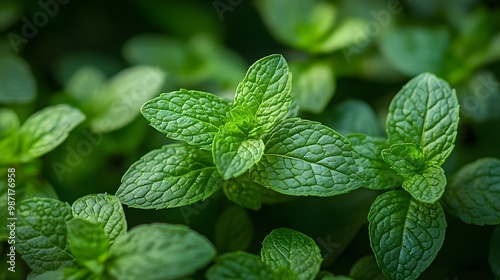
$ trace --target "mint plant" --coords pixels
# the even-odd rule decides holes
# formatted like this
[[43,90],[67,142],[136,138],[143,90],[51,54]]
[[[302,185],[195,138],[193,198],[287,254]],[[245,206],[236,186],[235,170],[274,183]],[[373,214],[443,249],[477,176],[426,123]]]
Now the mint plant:
[[121,204],[115,196],[104,194],[97,194],[83,197],[74,202],[72,206],[55,199],[45,198],[35,198],[24,200],[19,204],[16,249],[32,270],[31,279],[137,279],[147,275],[147,279],[175,279],[189,275],[206,265],[215,256],[215,250],[212,245],[206,238],[182,225],[158,224],[140,225],[127,232],[127,225]]
[[360,187],[363,181],[361,170],[356,164],[358,156],[344,137],[319,123],[287,116],[292,105],[291,85],[292,77],[285,60],[281,55],[270,55],[259,60],[251,66],[242,82],[238,85],[233,103],[211,94],[192,90],[181,90],[162,94],[144,104],[141,111],[150,124],[168,137],[185,143],[164,146],[147,154],[131,166],[124,176],[116,195],[123,203],[132,207],[151,209],[167,208],[188,205],[207,198],[222,188],[229,199],[242,206],[253,209],[260,209],[262,192],[265,187],[281,194],[300,196],[330,196],[349,192]]

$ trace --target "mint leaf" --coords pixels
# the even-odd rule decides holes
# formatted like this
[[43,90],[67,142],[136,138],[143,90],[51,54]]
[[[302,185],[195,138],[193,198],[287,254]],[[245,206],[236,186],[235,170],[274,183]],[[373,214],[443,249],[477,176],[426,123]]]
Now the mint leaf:
[[404,178],[407,178],[413,175],[418,173],[425,165],[423,152],[413,143],[405,143],[401,144],[394,144],[390,146],[390,148],[382,150],[382,157],[386,163],[390,165],[392,169],[396,171],[398,174]]
[[225,180],[222,186],[224,193],[228,199],[241,206],[247,208],[254,210],[259,210],[262,204],[262,200],[261,196],[263,191],[267,190],[260,185],[254,182],[249,178],[248,174],[245,174],[236,178]]
[[20,126],[18,117],[16,113],[12,110],[8,108],[0,108],[0,163],[8,163],[17,151],[19,144],[19,135],[18,131]]
[[371,255],[363,257],[356,262],[352,267],[349,273],[350,277],[357,280],[384,280],[386,279],[380,269],[377,265],[376,259]]
[[191,145],[199,146],[203,149],[207,150],[211,150],[214,137],[224,123],[230,110],[230,103],[213,94],[196,91],[181,90],[162,94],[158,97],[148,101],[142,106],[141,111],[145,118],[150,121],[151,126],[163,133],[168,137],[174,139],[184,141]]
[[253,235],[253,231],[252,220],[246,211],[239,207],[233,206],[226,209],[218,218],[215,225],[215,244],[219,253],[230,252],[240,250],[246,250],[250,245]]
[[260,160],[264,151],[264,142],[260,139],[249,138],[233,123],[227,123],[225,126],[221,126],[213,141],[213,155],[215,163],[220,174],[226,180],[235,177],[237,177],[246,172]]
[[0,56],[0,103],[27,103],[34,100],[36,93],[36,86],[34,77],[31,73],[29,65],[21,57],[12,55],[6,55],[4,54]]
[[77,70],[65,84],[65,90],[69,96],[80,103],[79,107],[86,112],[90,111],[97,105],[94,103],[98,98],[102,98],[99,91],[105,84],[106,80],[106,76],[104,72],[99,69],[95,67],[90,66],[86,66],[81,68]]
[[390,143],[413,143],[422,149],[426,161],[434,161],[439,166],[441,166],[453,150],[458,127],[459,115],[459,107],[457,98],[454,90],[443,80],[429,73],[423,73],[410,80],[399,92],[393,99],[390,105],[387,121],[387,132]]
[[61,202],[57,200],[48,198],[35,198],[24,200],[19,203],[17,212],[18,220],[16,231],[16,249],[32,270],[38,273],[42,273],[46,271],[59,269],[73,265],[73,257],[68,251],[66,222],[72,218],[70,206],[66,203]]
[[378,117],[371,106],[367,103],[361,100],[353,99],[349,99],[334,107],[333,111],[329,112],[324,118],[319,119],[323,124],[333,129],[342,135],[346,135],[355,133],[364,134],[372,136],[385,136],[385,132],[382,128]]
[[68,136],[69,132],[79,124],[85,120],[85,116],[77,109],[66,104],[61,104],[47,107],[35,113],[28,118],[20,128],[21,144],[21,153],[20,157],[21,161],[27,161],[40,156],[52,150],[64,141]]
[[406,192],[402,190],[387,192],[378,196],[372,205],[368,215],[370,242],[378,264],[385,276],[390,279],[415,279],[430,265],[442,246],[445,234],[446,222],[444,213],[439,203],[433,204],[422,203],[415,200]]
[[442,168],[438,166],[429,166],[424,170],[420,173],[413,175],[409,176],[403,183],[402,187],[412,195],[418,201],[431,204],[434,203],[440,199],[444,193],[447,182],[446,177]]
[[115,241],[110,250],[111,258],[109,265],[109,273],[118,279],[129,280],[142,279],[146,274],[149,279],[174,279],[189,275],[208,264],[216,253],[212,245],[206,238],[183,225],[157,224],[141,225],[134,228],[125,235],[119,236]]
[[72,255],[75,257],[76,261],[88,268],[96,274],[102,273],[104,269],[104,262],[108,256],[109,245],[109,241],[101,225],[89,221],[81,218],[74,218],[66,223],[68,240]]
[[494,231],[491,240],[489,255],[489,262],[493,272],[497,278],[500,278],[500,226],[497,226]]
[[354,150],[359,153],[360,157],[358,160],[361,167],[362,165],[366,180],[365,187],[370,189],[377,190],[389,189],[401,186],[403,180],[394,170],[390,169],[388,164],[383,159],[381,154],[383,149],[387,148],[389,146],[387,139],[359,134],[352,134],[347,136],[348,140],[352,143]]
[[289,71],[287,63],[283,56],[279,55],[270,55],[259,60],[250,66],[243,81],[239,84],[236,90],[234,107],[247,107],[257,120],[255,127],[259,127],[266,131],[270,129],[288,113],[292,103],[291,87],[292,81],[292,77]]
[[320,61],[315,61],[313,62],[295,62],[290,64],[290,69],[294,76],[292,84],[292,94],[297,101],[299,108],[303,111],[318,114],[324,111],[334,94],[336,85],[334,71],[331,63]]
[[122,206],[118,198],[112,195],[104,194],[91,194],[78,199],[73,203],[72,208],[73,216],[81,218],[100,225],[103,229],[105,234],[109,240],[111,245],[117,237],[126,233],[127,231],[127,224]]
[[446,208],[453,214],[459,217],[463,222],[479,225],[492,225],[500,223],[500,160],[495,158],[484,158],[468,164],[463,167],[451,178],[450,183],[443,196]]
[[346,139],[331,129],[315,122],[295,118],[285,120],[278,124],[270,134],[266,143],[264,154],[258,164],[250,171],[251,177],[254,181],[266,187],[283,194],[299,196],[301,195],[330,196],[349,192],[360,187],[363,182],[359,174],[360,170],[356,164],[357,154]]
[[136,208],[151,209],[156,209],[176,207],[188,205],[207,198],[219,190],[222,184],[222,179],[217,171],[209,152],[199,150],[195,147],[179,144],[164,146],[160,149],[153,150],[132,165],[122,178],[122,182],[116,194],[122,203]]
[[206,274],[207,280],[228,280],[232,279],[249,280],[272,280],[276,279],[273,275],[273,271],[268,266],[264,264],[258,256],[242,251],[237,251],[222,255],[216,259],[216,263],[207,270]]
[[284,228],[274,230],[268,235],[264,239],[261,253],[261,257],[264,263],[271,267],[275,271],[282,269],[292,270],[301,280],[314,279],[317,273],[319,272],[322,260],[321,254],[319,249],[313,240],[307,236],[299,232],[289,229]]
[[139,113],[141,105],[148,100],[159,93],[166,76],[163,72],[158,69],[153,67],[140,65],[128,68],[120,72],[111,78],[101,90],[100,94],[95,97],[92,102],[95,107],[96,115],[91,116],[90,123],[92,130],[102,133],[113,131],[123,127],[133,121]]

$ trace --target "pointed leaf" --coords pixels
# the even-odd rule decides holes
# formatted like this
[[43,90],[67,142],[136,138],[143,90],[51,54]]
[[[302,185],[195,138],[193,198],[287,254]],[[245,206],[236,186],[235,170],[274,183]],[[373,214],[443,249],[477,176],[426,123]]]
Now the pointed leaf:
[[94,131],[102,133],[113,131],[123,127],[133,121],[139,114],[141,105],[145,102],[159,93],[167,75],[155,67],[139,65],[131,67],[124,70],[112,77],[100,92],[100,94],[95,96],[93,103],[97,108],[98,114],[90,119],[90,126]]
[[393,99],[390,105],[387,121],[387,132],[390,143],[414,143],[423,150],[424,156],[426,161],[435,161],[439,167],[441,166],[453,150],[458,127],[459,115],[459,107],[457,97],[454,90],[443,80],[429,73],[425,73],[417,76],[408,82]]
[[359,174],[361,170],[356,166],[357,153],[351,148],[350,144],[346,139],[329,128],[315,122],[299,119],[287,119],[277,125],[270,135],[265,145],[266,149],[262,158],[255,168],[250,171],[252,179],[256,182],[275,191],[285,194],[298,196],[302,195],[331,196],[349,192],[360,187],[363,181]]
[[0,56],[0,103],[27,103],[34,100],[36,93],[36,89],[35,80],[31,72],[28,64],[20,57],[12,55],[3,55]]
[[229,123],[220,128],[214,139],[213,148],[213,155],[218,171],[225,180],[242,175],[258,162],[261,158],[265,148],[262,140],[249,138],[233,123]]
[[110,252],[112,256],[109,266],[109,271],[116,279],[127,280],[143,279],[145,275],[150,279],[175,279],[189,275],[208,264],[212,259],[216,253],[211,243],[205,237],[183,225],[157,224],[151,224],[149,225],[140,225],[131,230],[125,235],[119,236],[111,247]]
[[79,124],[84,121],[86,117],[77,109],[65,104],[61,104],[44,108],[29,117],[20,128],[21,144],[21,161],[27,161],[40,156],[52,150],[63,142],[68,136],[69,132]]
[[464,166],[452,177],[443,197],[448,210],[466,223],[481,225],[492,225],[500,223],[500,160],[495,158],[483,158]]
[[362,166],[366,179],[365,187],[370,189],[377,190],[389,189],[402,186],[403,178],[397,175],[383,159],[381,154],[382,150],[389,146],[387,139],[359,134],[352,134],[347,136],[348,140],[352,143],[354,150],[359,153],[360,157],[358,160],[359,162],[359,166]]
[[288,113],[292,103],[291,87],[292,81],[291,73],[289,71],[287,63],[283,56],[279,55],[270,55],[259,60],[252,65],[248,70],[244,79],[237,87],[235,98],[235,107],[247,107],[255,116],[258,122],[255,127],[261,127],[265,130],[269,130]]
[[442,168],[438,166],[430,166],[420,173],[413,175],[409,176],[403,183],[402,187],[407,191],[417,200],[424,203],[434,203],[440,199],[444,193],[447,182],[446,177]]
[[147,209],[156,209],[176,207],[192,204],[198,201],[206,199],[220,189],[222,183],[222,179],[218,173],[209,152],[202,151],[194,147],[180,144],[162,146],[161,149],[154,150],[145,155],[138,161],[132,165],[123,177],[122,182],[116,194],[121,202],[131,207]]
[[444,213],[439,203],[433,204],[422,203],[415,200],[403,190],[387,192],[378,196],[372,205],[368,217],[370,242],[378,264],[385,276],[390,279],[416,279],[432,262],[441,248],[444,240],[446,224]]
[[224,211],[218,218],[215,224],[215,239],[214,241],[219,253],[230,252],[240,250],[246,250],[250,245],[253,235],[253,229],[251,217],[249,215],[245,210],[240,207],[235,206],[231,206]]
[[168,137],[174,139],[184,141],[191,145],[199,146],[203,149],[211,151],[213,138],[224,123],[230,110],[230,103],[212,94],[196,91],[181,90],[173,92],[165,93],[145,103],[141,109],[142,114],[150,121],[151,126],[163,133]]
[[127,231],[127,224],[122,206],[118,198],[112,195],[104,194],[91,194],[78,199],[73,203],[72,208],[73,216],[85,219],[91,222],[96,223],[101,225],[105,233],[111,244],[117,237],[126,233]]
[[233,279],[246,280],[274,280],[273,271],[268,266],[264,264],[258,256],[242,251],[237,251],[222,255],[216,259],[216,263],[207,270],[206,277],[209,280],[229,280]]
[[275,271],[282,269],[288,269],[294,272],[301,280],[314,279],[317,273],[319,272],[322,260],[321,253],[315,242],[307,236],[299,232],[285,228],[283,228],[274,230],[268,235],[264,239],[261,252],[261,257],[263,261]]
[[66,222],[72,218],[70,206],[67,204],[51,198],[32,198],[20,202],[17,214],[18,216],[18,221],[16,229],[16,249],[32,270],[38,273],[42,273],[51,270],[55,270],[73,265],[73,258],[68,250]]

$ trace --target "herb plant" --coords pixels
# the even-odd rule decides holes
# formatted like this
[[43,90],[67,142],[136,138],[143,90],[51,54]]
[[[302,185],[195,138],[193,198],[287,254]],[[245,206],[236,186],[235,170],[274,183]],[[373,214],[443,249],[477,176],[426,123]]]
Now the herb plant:
[[167,145],[151,152],[132,165],[122,179],[122,183],[116,194],[123,203],[132,207],[151,209],[167,208],[188,205],[207,198],[222,188],[228,198],[238,204],[255,210],[261,207],[262,191],[267,188],[282,194],[298,196],[331,196],[349,192],[360,187],[363,180],[356,162],[358,156],[346,139],[331,129],[316,122],[288,116],[292,103],[291,87],[292,77],[285,60],[281,55],[270,55],[259,60],[251,66],[242,82],[238,85],[233,103],[211,94],[192,90],[183,90],[162,94],[142,105],[141,111],[153,127],[173,139],[184,141],[184,144]]

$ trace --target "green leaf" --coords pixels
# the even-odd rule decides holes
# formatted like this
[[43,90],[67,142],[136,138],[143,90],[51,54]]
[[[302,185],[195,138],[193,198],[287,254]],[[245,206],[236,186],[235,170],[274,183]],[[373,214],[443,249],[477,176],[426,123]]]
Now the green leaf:
[[403,190],[387,192],[378,196],[372,205],[368,217],[370,242],[378,264],[385,276],[390,279],[416,279],[430,265],[442,246],[445,236],[446,222],[444,213],[439,203],[433,204],[422,203],[415,200]]
[[419,74],[423,72],[443,73],[444,60],[449,49],[450,41],[450,36],[447,30],[442,28],[436,28],[432,29],[420,26],[414,27],[404,27],[390,28],[386,34],[382,38],[379,45],[381,52],[392,65],[405,74],[411,76]]
[[111,245],[117,237],[127,233],[127,224],[122,206],[118,198],[112,195],[104,194],[91,194],[78,199],[73,203],[72,208],[73,216],[81,218],[97,224],[100,224]]
[[233,206],[226,209],[218,218],[215,225],[215,245],[219,253],[230,252],[240,250],[246,250],[250,245],[253,235],[253,231],[252,220],[246,211],[239,207]]
[[[91,66],[85,66],[87,67],[82,67],[76,71],[66,83],[65,86],[65,90],[68,94],[70,96],[77,101],[83,106],[95,106],[97,105],[93,102],[100,98],[101,98],[99,90],[103,87],[106,81],[106,76],[104,72],[98,68]],[[86,110],[83,111],[87,112]]]
[[63,142],[68,136],[69,132],[79,124],[85,120],[85,116],[77,109],[66,104],[61,104],[47,107],[35,113],[28,118],[20,128],[21,146],[21,152],[20,159],[25,162],[42,155],[52,150]]
[[35,80],[32,74],[31,74],[29,65],[21,57],[12,55],[0,55],[0,103],[5,103],[9,104],[14,103],[27,103],[34,100],[36,93],[36,87]]
[[262,204],[262,199],[261,195],[264,190],[267,190],[260,185],[254,182],[249,178],[248,173],[243,175],[229,180],[224,180],[222,187],[225,195],[228,199],[237,204],[243,207],[248,208],[254,210],[259,210]]
[[390,169],[388,164],[383,159],[381,155],[382,150],[389,146],[387,139],[358,134],[352,134],[347,137],[351,143],[356,152],[360,154],[359,165],[362,166],[366,177],[365,187],[371,189],[378,190],[389,189],[402,186],[403,180],[394,170]]
[[154,67],[146,66],[134,66],[121,71],[110,79],[97,97],[94,102],[98,115],[92,116],[90,123],[92,130],[102,133],[113,131],[123,127],[133,121],[139,113],[141,105],[145,102],[158,94],[166,77],[166,74]]
[[390,148],[382,150],[382,157],[386,163],[390,165],[392,169],[396,171],[398,174],[404,178],[407,178],[418,173],[425,167],[425,164],[423,152],[415,144],[411,143],[404,143],[402,144],[394,144],[390,146]]
[[304,195],[323,196],[331,196],[349,192],[358,188],[362,185],[363,181],[359,174],[361,171],[356,164],[357,154],[346,139],[331,129],[315,122],[295,118],[285,120],[278,124],[270,134],[266,143],[264,154],[258,164],[250,172],[252,180],[279,193],[298,196]]
[[261,158],[265,148],[262,140],[247,137],[234,123],[227,123],[226,125],[221,126],[213,141],[213,155],[216,166],[223,179],[227,180],[228,179],[240,176],[256,164]]
[[334,71],[332,66],[330,63],[317,61],[318,62],[295,62],[290,64],[290,69],[294,76],[292,84],[292,94],[297,101],[301,111],[309,112],[317,114],[321,113],[327,106],[334,94],[336,85]]
[[192,204],[198,201],[203,200],[209,197],[222,187],[222,179],[217,171],[209,152],[198,150],[197,148],[180,144],[164,146],[160,149],[153,150],[144,156],[138,161],[132,165],[123,177],[122,182],[116,194],[121,202],[131,207],[147,209],[156,209],[176,207]]
[[173,139],[184,141],[191,145],[199,146],[203,149],[208,150],[212,150],[212,142],[219,129],[224,123],[230,110],[230,103],[212,94],[196,91],[181,90],[168,93],[164,93],[157,97],[145,103],[141,109],[142,114],[150,121],[151,126]]
[[89,221],[81,218],[74,218],[66,223],[68,240],[72,255],[75,257],[76,261],[88,268],[96,274],[102,273],[104,269],[104,262],[108,256],[109,245],[109,241],[101,225]]
[[322,259],[320,251],[318,247],[312,239],[302,233],[289,229],[284,228],[274,230],[264,238],[261,254],[262,260],[275,271],[282,269],[288,269],[294,271],[301,280],[313,279],[320,270]]
[[273,275],[273,271],[268,266],[264,264],[258,256],[245,252],[237,251],[222,255],[216,259],[216,263],[207,270],[206,277],[209,280],[228,280],[232,279],[247,280],[272,280],[276,279]]
[[493,272],[497,278],[500,278],[500,226],[497,226],[494,231],[491,240],[489,255],[489,262]]
[[390,143],[414,143],[423,150],[426,161],[435,161],[437,165],[441,166],[453,150],[458,127],[459,115],[459,107],[457,98],[455,93],[446,82],[429,73],[423,73],[410,80],[399,92],[393,99],[390,105],[387,121],[387,132]]
[[288,113],[292,103],[291,87],[292,83],[292,76],[290,72],[286,61],[282,55],[271,55],[258,60],[248,70],[243,80],[236,89],[235,102],[234,106],[248,108],[255,117],[257,121],[255,127],[261,128],[266,131],[270,129]]
[[493,73],[485,70],[481,70],[470,79],[467,85],[460,90],[457,88],[457,93],[461,106],[461,114],[464,118],[472,120],[476,122],[483,122],[496,120],[500,119],[500,112],[499,108],[500,100],[500,83]]
[[[98,280],[103,278],[98,278],[91,276],[91,272],[85,269],[78,268],[74,267],[69,267],[65,268],[52,271],[48,271],[41,274],[36,274],[32,277],[33,272],[28,275],[28,280]],[[106,277],[102,280],[107,279]]]
[[325,125],[330,127],[342,135],[347,135],[353,133],[358,133],[373,136],[385,136],[385,132],[383,130],[376,114],[370,105],[363,101],[355,99],[351,99],[343,102],[336,106],[333,111],[328,111],[323,118],[319,119]]
[[185,226],[181,225],[159,224],[151,224],[149,225],[140,225],[131,230],[125,235],[119,236],[111,247],[110,252],[112,256],[109,266],[109,272],[118,279],[125,280],[131,279],[132,280],[144,278],[145,275],[150,279],[174,279],[189,275],[208,264],[212,259],[216,253],[212,245],[206,238]]
[[357,280],[384,280],[386,279],[380,269],[377,265],[376,259],[372,255],[368,255],[363,257],[356,262],[352,267],[349,273],[350,277]]
[[446,208],[453,214],[457,216],[462,220],[467,223],[479,225],[492,225],[500,223],[500,160],[495,158],[484,158],[468,164],[463,167],[451,178],[450,183],[443,196]]
[[21,201],[18,205],[18,209],[17,214],[18,218],[16,230],[16,249],[32,270],[38,273],[42,273],[46,271],[59,269],[73,265],[73,257],[68,251],[66,222],[72,218],[70,206],[66,203],[61,202],[57,200],[48,198],[33,198]]
[[420,173],[409,176],[403,183],[402,187],[412,195],[418,201],[431,204],[434,203],[440,199],[444,193],[447,182],[446,177],[442,168],[438,166],[429,166],[424,170]]
[[16,113],[12,110],[8,108],[0,108],[0,163],[8,163],[15,154],[16,154],[19,143],[19,135],[18,131],[20,126],[18,117]]

